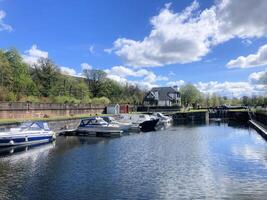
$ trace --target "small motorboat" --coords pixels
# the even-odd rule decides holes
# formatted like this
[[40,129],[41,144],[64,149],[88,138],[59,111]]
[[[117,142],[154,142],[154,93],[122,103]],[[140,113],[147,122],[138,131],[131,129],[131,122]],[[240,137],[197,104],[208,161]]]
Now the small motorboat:
[[122,131],[126,131],[126,132],[130,130],[131,128],[131,123],[124,122],[120,122],[118,121],[114,118],[110,116],[102,116],[104,117],[100,117],[105,121],[110,124],[114,125],[118,125]]
[[136,126],[138,126],[141,131],[144,132],[154,131],[156,130],[156,126],[159,121],[159,119],[146,114],[134,114],[132,115],[121,115],[119,121],[122,122],[129,122]]
[[141,131],[144,132],[156,131],[156,127],[159,121],[159,119],[149,119],[151,120],[147,120],[139,124],[140,128]]
[[158,118],[160,123],[169,124],[167,123],[172,123],[173,119],[170,117],[166,116],[159,112],[154,112],[156,113],[152,113],[152,118],[153,116],[156,120]]
[[102,116],[104,117],[100,117],[102,118],[107,122],[110,124],[117,125],[121,128],[122,131],[123,129],[123,132],[136,132],[140,131],[139,122],[138,124],[130,122],[124,121],[119,121],[120,119],[119,117],[118,120],[113,117],[109,116]]
[[105,121],[103,118],[99,117],[92,117],[88,118],[82,119],[78,127],[75,132],[76,132],[79,134],[84,134],[94,136],[121,136],[121,135],[123,131],[119,125],[117,124],[111,124]]
[[12,146],[23,145],[37,144],[44,143],[52,142],[55,138],[55,133],[51,130],[50,129],[47,122],[37,121],[35,122],[27,122],[23,123],[17,128],[12,128],[7,132],[0,132],[0,147]]

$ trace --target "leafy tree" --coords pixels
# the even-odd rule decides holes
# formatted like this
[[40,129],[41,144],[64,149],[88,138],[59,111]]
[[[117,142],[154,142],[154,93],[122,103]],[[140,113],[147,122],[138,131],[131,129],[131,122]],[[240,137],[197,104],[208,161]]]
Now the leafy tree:
[[36,64],[34,64],[34,69],[32,75],[33,79],[37,85],[40,92],[42,96],[47,97],[55,95],[59,92],[59,88],[60,86],[58,83],[60,72],[56,65],[50,59],[46,58],[40,58]]
[[5,52],[5,56],[9,63],[9,65],[11,69],[7,68],[6,67],[6,71],[11,71],[12,75],[11,82],[12,82],[10,86],[15,93],[18,94],[24,94],[28,95],[34,92],[35,85],[32,80],[29,73],[29,66],[25,63],[23,62],[22,58],[18,52],[14,49],[8,50],[10,51]]
[[199,90],[193,85],[191,84],[186,84],[182,86],[181,85],[180,92],[183,105],[187,107],[191,105],[195,106],[194,105],[196,104],[200,94]]
[[9,87],[10,89],[12,82],[12,70],[9,62],[6,56],[4,51],[0,50],[0,81],[1,87]]
[[101,89],[103,89],[103,85],[105,78],[106,80],[107,75],[104,71],[100,70],[89,70],[87,69],[83,71],[83,73],[85,76],[87,80],[88,85],[94,97],[100,97],[101,95]]

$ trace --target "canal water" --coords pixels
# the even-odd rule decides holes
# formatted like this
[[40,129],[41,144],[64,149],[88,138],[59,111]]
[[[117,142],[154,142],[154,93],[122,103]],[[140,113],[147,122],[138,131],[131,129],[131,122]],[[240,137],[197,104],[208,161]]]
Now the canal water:
[[32,199],[40,200],[85,199],[267,199],[267,143],[257,132],[246,127],[238,127],[222,124],[196,125],[172,127],[167,130],[150,133],[134,134],[119,138],[110,139],[100,138],[72,137],[58,137],[55,143],[30,148],[10,149],[3,151],[0,160],[0,200],[13,199],[27,200]]

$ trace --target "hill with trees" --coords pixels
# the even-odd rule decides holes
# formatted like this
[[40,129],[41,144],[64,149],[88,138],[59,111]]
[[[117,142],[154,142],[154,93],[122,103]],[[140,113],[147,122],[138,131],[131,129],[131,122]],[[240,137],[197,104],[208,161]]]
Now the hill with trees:
[[[47,103],[73,103],[96,104],[121,103],[136,104],[141,104],[146,91],[142,90],[137,86],[133,85],[121,84],[113,80],[109,79],[104,71],[95,69],[83,71],[83,76],[77,77],[72,76],[62,73],[57,65],[50,58],[42,58],[38,60],[38,62],[31,66],[25,63],[23,59],[16,49],[11,49],[6,51],[0,49],[0,101],[38,102]],[[260,106],[267,105],[267,96],[257,96],[249,97],[245,96],[241,98],[230,98],[224,97],[214,94],[203,94],[192,84],[184,84],[180,88],[182,103],[183,107],[208,107],[226,104],[237,105],[245,105]],[[262,81],[263,85],[267,83],[267,76]]]
[[144,92],[136,86],[130,85],[122,85],[115,81],[107,78],[107,74],[101,70],[83,70],[84,77],[75,77],[63,74],[55,63],[51,59],[45,58],[39,59],[37,63],[32,66],[27,65],[23,60],[19,53],[14,48],[7,51],[0,50],[0,101],[11,101],[53,103],[63,103],[106,104],[114,102],[119,103],[141,104],[144,94]]

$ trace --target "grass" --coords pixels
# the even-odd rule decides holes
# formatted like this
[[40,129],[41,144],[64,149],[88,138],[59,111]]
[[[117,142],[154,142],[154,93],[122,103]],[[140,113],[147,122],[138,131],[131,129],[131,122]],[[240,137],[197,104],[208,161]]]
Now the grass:
[[[77,119],[89,117],[96,116],[107,116],[111,114],[80,114],[82,115],[66,116],[55,116],[47,118],[33,117],[35,118],[26,118],[8,119],[0,119],[0,125],[2,124],[17,123],[21,123],[27,121],[53,121],[66,120]],[[136,114],[134,113],[127,113],[130,114]]]
[[[38,117],[30,118],[26,118],[20,119],[22,118],[12,119],[0,119],[0,124],[17,123],[19,123],[27,121],[52,121],[63,120],[76,119],[89,117],[94,116],[96,116],[96,114],[81,114],[83,115],[66,116],[55,116],[47,118],[36,118]],[[104,116],[108,114],[106,114],[97,114],[97,116]]]

